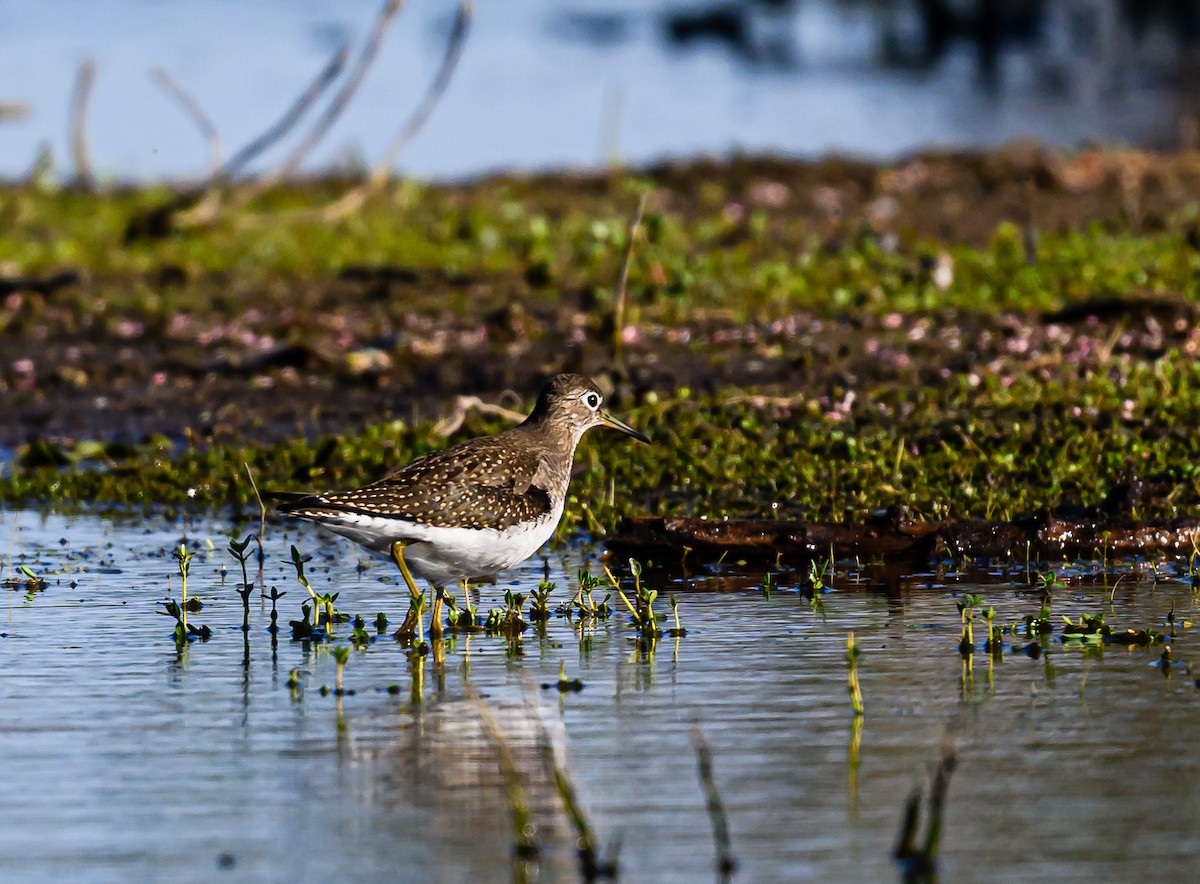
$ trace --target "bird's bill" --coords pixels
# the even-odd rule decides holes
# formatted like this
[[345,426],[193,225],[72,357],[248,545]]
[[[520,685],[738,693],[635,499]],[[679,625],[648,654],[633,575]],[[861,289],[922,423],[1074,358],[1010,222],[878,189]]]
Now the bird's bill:
[[607,412],[600,412],[599,417],[602,424],[607,427],[617,430],[642,442],[649,444],[652,441],[645,435],[627,424],[616,418]]

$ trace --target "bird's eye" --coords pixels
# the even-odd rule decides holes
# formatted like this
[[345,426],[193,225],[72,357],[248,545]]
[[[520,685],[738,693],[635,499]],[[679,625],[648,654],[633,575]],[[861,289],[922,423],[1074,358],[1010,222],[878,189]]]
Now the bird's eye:
[[586,394],[584,398],[585,403],[589,408],[594,409],[598,408],[601,401],[599,395],[593,392]]

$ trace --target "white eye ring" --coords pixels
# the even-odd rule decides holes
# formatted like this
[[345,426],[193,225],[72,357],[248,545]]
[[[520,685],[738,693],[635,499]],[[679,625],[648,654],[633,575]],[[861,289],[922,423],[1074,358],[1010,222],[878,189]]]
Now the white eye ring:
[[587,406],[593,410],[599,408],[601,401],[599,395],[594,392],[589,392],[584,395],[584,401]]

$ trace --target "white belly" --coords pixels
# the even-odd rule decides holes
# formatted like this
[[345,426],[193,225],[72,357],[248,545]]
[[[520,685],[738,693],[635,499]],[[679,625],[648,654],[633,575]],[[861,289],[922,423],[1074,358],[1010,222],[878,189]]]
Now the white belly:
[[528,559],[551,537],[560,522],[563,511],[561,504],[536,523],[518,525],[505,529],[444,528],[361,514],[346,513],[322,518],[318,524],[367,548],[381,552],[389,552],[393,541],[405,541],[404,558],[412,573],[438,587],[466,578],[489,575],[508,569]]

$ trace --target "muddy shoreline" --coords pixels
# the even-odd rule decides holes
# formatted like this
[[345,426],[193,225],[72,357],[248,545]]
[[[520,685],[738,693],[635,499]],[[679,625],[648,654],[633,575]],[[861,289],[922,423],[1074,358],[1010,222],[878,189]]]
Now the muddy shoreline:
[[[446,187],[400,181],[356,218],[325,226],[312,214],[353,182],[326,180],[289,185],[257,204],[196,228],[163,211],[179,197],[164,188],[91,194],[0,188],[0,213],[13,231],[0,260],[0,447],[11,453],[8,496],[79,495],[85,500],[171,498],[189,481],[215,504],[247,499],[247,489],[215,487],[249,457],[284,481],[357,482],[410,447],[444,444],[427,430],[471,395],[521,411],[547,375],[566,369],[598,377],[613,407],[669,434],[651,469],[620,462],[603,485],[630,490],[586,516],[612,526],[619,515],[690,513],[704,500],[714,516],[755,516],[774,506],[799,519],[863,522],[872,509],[905,503],[928,521],[946,515],[1009,519],[1050,506],[1094,506],[1124,484],[1140,489],[1119,514],[1134,518],[1191,516],[1199,505],[1189,428],[1200,418],[1192,366],[1199,351],[1200,156],[1101,151],[1067,154],[1021,147],[985,155],[924,155],[884,167],[840,159],[811,163],[764,159],[673,163],[635,172],[484,179]],[[647,192],[647,213],[634,241],[623,326],[615,330],[615,287],[632,206]],[[127,493],[112,476],[56,479],[46,472],[89,451],[138,487]],[[382,439],[378,426],[395,420],[410,436]],[[163,450],[185,463],[174,473],[161,462]],[[728,460],[718,469],[704,462],[718,449]],[[469,420],[463,433],[496,426]]]

